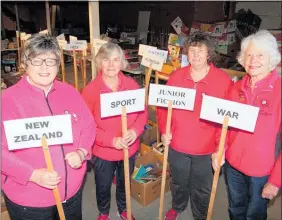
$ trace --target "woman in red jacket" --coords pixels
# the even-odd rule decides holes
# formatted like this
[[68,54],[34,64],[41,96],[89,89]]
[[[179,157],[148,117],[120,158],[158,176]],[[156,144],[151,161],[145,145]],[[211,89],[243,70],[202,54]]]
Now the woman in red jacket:
[[[241,44],[241,51],[238,57],[238,61],[245,69],[248,74],[235,84],[228,95],[228,99],[241,103],[255,106],[260,108],[255,130],[253,133],[231,128],[229,132],[228,141],[225,157],[227,162],[225,167],[229,198],[229,212],[231,220],[267,220],[267,207],[269,200],[274,198],[277,194],[281,185],[281,151],[277,154],[275,149],[276,137],[281,127],[281,77],[279,77],[275,69],[281,60],[281,55],[275,38],[272,34],[265,30],[261,30],[256,33],[244,38]],[[216,161],[217,153],[212,156],[214,170],[218,168]]]
[[176,220],[179,214],[185,210],[188,204],[190,198],[192,212],[195,220],[206,219],[213,177],[210,155],[216,150],[218,139],[216,130],[217,124],[200,119],[200,114],[203,94],[220,98],[225,97],[232,81],[225,72],[215,67],[211,62],[214,57],[214,47],[213,40],[208,34],[196,32],[190,36],[185,45],[188,54],[189,66],[179,69],[172,74],[167,82],[167,85],[193,89],[196,90],[195,102],[193,111],[189,111],[173,109],[171,127],[171,135],[165,135],[166,119],[167,109],[163,108],[158,108],[158,120],[160,131],[162,135],[162,141],[166,146],[170,144],[168,159],[169,161],[172,178],[171,188],[172,196],[172,207],[165,215],[165,220]]
[[95,176],[97,204],[100,213],[97,220],[108,220],[110,208],[110,196],[112,180],[115,172],[117,181],[116,192],[116,198],[119,215],[121,219],[127,219],[124,177],[123,156],[123,148],[129,148],[129,160],[130,174],[133,172],[134,166],[135,155],[139,148],[139,143],[138,136],[143,132],[147,119],[147,110],[141,112],[133,113],[127,115],[128,131],[126,135],[122,138],[121,121],[121,117],[117,116],[106,118],[101,118],[100,95],[106,93],[138,89],[139,87],[133,78],[125,76],[120,69],[125,69],[127,65],[122,49],[118,45],[111,43],[107,43],[101,47],[96,57],[96,61],[99,72],[96,78],[83,90],[82,95],[92,113],[97,125],[97,134],[92,153],[93,157],[92,162]]

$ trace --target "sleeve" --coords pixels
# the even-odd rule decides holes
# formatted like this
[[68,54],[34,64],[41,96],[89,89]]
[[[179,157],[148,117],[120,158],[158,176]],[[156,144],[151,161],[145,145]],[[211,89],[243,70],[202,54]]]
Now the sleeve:
[[[232,89],[234,84],[233,83],[231,80],[229,80],[224,93],[223,98],[224,99],[228,100],[232,100]],[[222,130],[222,126],[219,126],[216,130],[215,138],[216,150],[217,151],[219,146],[221,135]],[[226,139],[225,137],[225,142],[224,146],[225,150],[228,148],[228,133],[229,133],[227,130]]]
[[268,181],[269,182],[274,185],[280,188],[281,188],[281,159],[282,153],[281,150],[278,158],[279,159],[277,159],[273,168],[270,174]]
[[96,128],[97,126],[91,113],[87,106],[82,98],[81,99],[81,113],[82,117],[81,124],[81,131],[79,141],[78,148],[82,148],[86,150],[87,150],[88,154],[86,158],[86,159],[90,159],[92,154],[91,155],[92,146],[93,146],[96,134]]
[[1,174],[2,174],[16,182],[20,184],[25,185],[28,183],[31,176],[34,170],[34,169],[31,165],[17,157],[13,152],[8,150],[8,145],[4,128],[3,120],[4,121],[6,117],[4,116],[6,115],[4,106],[9,106],[8,103],[3,103],[3,101],[1,102],[5,105],[3,105],[2,113],[1,134],[2,135],[1,142],[2,156],[1,154],[2,159]]

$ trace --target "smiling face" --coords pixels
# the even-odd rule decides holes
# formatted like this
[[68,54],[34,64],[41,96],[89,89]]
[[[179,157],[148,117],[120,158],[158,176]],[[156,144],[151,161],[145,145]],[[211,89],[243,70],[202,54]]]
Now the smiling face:
[[189,62],[193,68],[200,68],[206,66],[208,62],[208,49],[206,45],[204,44],[200,44],[202,45],[198,45],[194,46],[190,45],[188,49],[188,58]]
[[55,54],[51,52],[46,52],[48,53],[41,54],[33,58],[28,59],[26,65],[26,72],[29,77],[31,84],[37,87],[46,91],[49,89],[55,78],[59,69],[59,63]]
[[105,58],[101,60],[101,70],[103,74],[107,77],[116,77],[120,71],[122,67],[122,63],[121,58],[118,53],[114,53],[109,57]]
[[270,71],[270,57],[268,53],[264,50],[263,49],[258,47],[253,43],[251,42],[248,46],[244,52],[244,58],[243,65],[247,73],[252,77],[262,76],[267,75]]

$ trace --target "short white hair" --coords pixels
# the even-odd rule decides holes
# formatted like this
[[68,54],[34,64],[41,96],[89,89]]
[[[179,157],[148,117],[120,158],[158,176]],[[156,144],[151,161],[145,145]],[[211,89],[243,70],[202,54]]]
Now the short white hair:
[[102,45],[99,50],[95,58],[96,64],[98,68],[98,70],[101,66],[102,60],[108,58],[113,54],[115,53],[118,54],[119,57],[121,61],[122,65],[121,69],[126,69],[128,65],[128,63],[125,57],[124,51],[122,50],[120,46],[114,43],[109,42],[107,43]]
[[241,50],[238,55],[237,59],[239,63],[243,66],[244,66],[245,53],[244,53],[250,43],[254,43],[257,47],[262,49],[268,53],[270,57],[270,66],[269,68],[271,72],[280,62],[281,60],[281,54],[278,47],[278,44],[275,37],[268,31],[266,30],[259,30],[259,31],[255,33],[250,35],[242,40],[241,45]]

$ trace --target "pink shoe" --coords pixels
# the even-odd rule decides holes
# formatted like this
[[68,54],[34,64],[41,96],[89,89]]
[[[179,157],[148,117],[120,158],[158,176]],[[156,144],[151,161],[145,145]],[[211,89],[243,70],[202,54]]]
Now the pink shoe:
[[180,214],[175,211],[176,210],[171,209],[170,210],[166,212],[165,216],[165,220],[177,220],[179,215]]
[[98,218],[96,219],[99,220],[110,220],[109,215],[110,214],[99,214]]
[[[128,220],[127,217],[127,211],[123,211],[120,215],[119,213],[119,217],[123,220]],[[134,215],[131,215],[131,220],[135,220],[136,219],[132,216]]]

